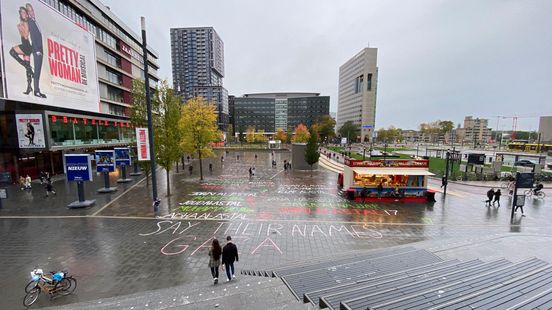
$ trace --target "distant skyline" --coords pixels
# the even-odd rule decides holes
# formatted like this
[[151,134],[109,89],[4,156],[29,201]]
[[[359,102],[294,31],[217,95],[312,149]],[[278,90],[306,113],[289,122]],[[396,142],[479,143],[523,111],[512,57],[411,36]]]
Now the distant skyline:
[[[418,124],[442,119],[462,124],[465,115],[489,119],[489,125],[496,130],[497,115],[509,116],[518,115],[518,130],[538,130],[538,115],[552,115],[552,22],[548,13],[552,11],[552,1],[506,1],[500,0],[478,1],[341,1],[321,0],[264,2],[251,0],[221,1],[210,0],[187,2],[164,0],[156,6],[145,0],[132,1],[132,7],[124,0],[100,0],[136,32],[140,33],[140,16],[146,16],[149,45],[159,52],[160,76],[172,82],[169,28],[176,27],[213,26],[222,38],[225,48],[225,86],[231,94],[239,96],[245,93],[289,91],[317,92],[331,97],[330,111],[336,112],[337,102],[338,67],[366,46],[378,47],[379,84],[376,114],[376,128],[394,126],[406,129],[418,129]],[[501,119],[499,130],[509,130],[512,126],[512,119]]]

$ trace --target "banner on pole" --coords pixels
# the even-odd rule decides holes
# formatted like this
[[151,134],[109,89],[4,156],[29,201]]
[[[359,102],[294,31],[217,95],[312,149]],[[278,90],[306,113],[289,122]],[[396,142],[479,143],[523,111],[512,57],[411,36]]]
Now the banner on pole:
[[135,128],[136,132],[137,149],[138,159],[139,161],[143,161],[150,160],[149,138],[149,135],[148,128]]

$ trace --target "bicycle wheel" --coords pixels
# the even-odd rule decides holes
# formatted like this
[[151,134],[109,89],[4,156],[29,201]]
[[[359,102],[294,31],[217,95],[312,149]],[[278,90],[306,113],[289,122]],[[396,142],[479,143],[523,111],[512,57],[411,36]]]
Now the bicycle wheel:
[[544,199],[546,195],[545,194],[544,192],[540,191],[536,194],[536,197],[539,199]]
[[31,280],[26,286],[25,288],[25,292],[28,293],[33,289],[33,288],[38,287],[38,282],[36,281]]
[[65,296],[70,294],[73,293],[77,286],[77,280],[72,277],[68,277],[63,279],[62,279],[59,284],[60,287],[59,294]]
[[38,298],[41,290],[40,289],[39,287],[34,287],[36,288],[31,289],[31,291],[26,294],[23,301],[23,305],[26,307],[30,307]]

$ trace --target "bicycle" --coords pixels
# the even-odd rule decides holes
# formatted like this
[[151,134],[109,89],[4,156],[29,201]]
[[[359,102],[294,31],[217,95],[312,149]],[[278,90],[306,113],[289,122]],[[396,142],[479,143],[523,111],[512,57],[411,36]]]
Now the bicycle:
[[544,192],[540,190],[536,192],[535,193],[533,189],[528,189],[530,190],[526,190],[524,193],[526,196],[526,198],[531,198],[544,199],[546,195],[545,194]]
[[42,269],[35,268],[31,273],[32,280],[26,285],[25,290],[26,294],[23,301],[23,305],[26,307],[30,307],[38,298],[41,292],[48,293],[50,299],[54,297],[55,293],[64,296],[73,293],[77,285],[77,280],[69,275],[67,271],[54,272],[50,272],[51,278],[44,275]]

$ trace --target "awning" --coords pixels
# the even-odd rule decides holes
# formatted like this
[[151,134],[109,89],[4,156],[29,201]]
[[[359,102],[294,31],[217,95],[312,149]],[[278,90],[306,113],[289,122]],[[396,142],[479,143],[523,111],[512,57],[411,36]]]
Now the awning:
[[372,174],[381,175],[416,175],[425,176],[434,175],[434,174],[425,169],[415,168],[376,168],[358,167],[356,168],[352,168],[353,171],[358,174],[369,175],[374,175]]

